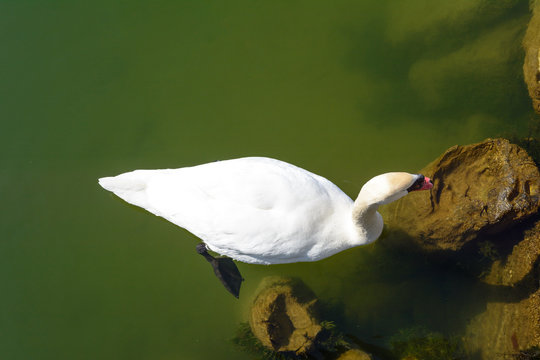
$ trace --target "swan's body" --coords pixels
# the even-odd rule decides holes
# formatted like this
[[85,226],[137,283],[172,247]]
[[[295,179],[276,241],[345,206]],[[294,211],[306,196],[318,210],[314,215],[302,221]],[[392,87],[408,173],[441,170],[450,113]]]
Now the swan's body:
[[[211,250],[243,262],[259,264],[274,264],[320,260],[351,247],[366,244],[376,240],[383,230],[382,216],[376,211],[378,206],[406,195],[413,184],[419,184],[419,176],[405,173],[389,173],[373,178],[363,188],[355,202],[327,179],[282,161],[259,157],[252,157],[210,163],[187,168],[156,170],[140,170],[100,179],[100,185],[130,203],[139,206],[184,228],[202,239]],[[422,177],[422,189],[430,188],[429,179]]]

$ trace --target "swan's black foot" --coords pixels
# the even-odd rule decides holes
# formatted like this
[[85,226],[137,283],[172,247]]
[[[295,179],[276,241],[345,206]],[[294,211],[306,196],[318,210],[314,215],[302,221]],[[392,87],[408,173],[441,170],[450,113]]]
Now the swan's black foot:
[[196,248],[198,253],[204,257],[212,266],[215,274],[227,290],[237,298],[239,298],[239,294],[242,281],[244,280],[241,275],[236,265],[232,259],[225,257],[213,258],[208,252],[204,243],[199,243]]

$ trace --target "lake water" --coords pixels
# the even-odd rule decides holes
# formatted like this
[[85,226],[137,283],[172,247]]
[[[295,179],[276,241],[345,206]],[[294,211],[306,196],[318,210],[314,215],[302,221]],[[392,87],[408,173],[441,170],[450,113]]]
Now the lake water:
[[401,329],[419,325],[445,333],[460,332],[481,304],[473,297],[476,281],[375,246],[353,249],[318,263],[271,266],[238,264],[245,280],[239,301],[223,290],[207,263],[195,252],[196,238],[182,229],[119,201],[97,185],[97,178],[140,168],[176,168],[222,159],[256,155],[279,158],[329,178],[353,198],[368,178],[387,171],[417,171],[453,144],[465,144],[501,135],[526,136],[533,115],[521,72],[523,53],[520,45],[529,17],[528,1],[318,1],[89,1],[0,1],[0,109],[2,128],[0,135],[0,192],[3,205],[0,248],[0,358],[10,359],[249,359],[229,342],[240,322],[245,321],[250,301],[261,278],[270,275],[300,276],[325,302],[336,304],[337,326],[368,342],[379,342]]

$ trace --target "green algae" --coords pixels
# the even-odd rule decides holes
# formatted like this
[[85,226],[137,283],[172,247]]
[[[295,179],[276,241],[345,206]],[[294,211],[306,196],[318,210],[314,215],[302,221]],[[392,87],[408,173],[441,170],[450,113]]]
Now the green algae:
[[322,353],[325,357],[337,357],[338,354],[354,347],[346,338],[344,334],[338,330],[337,325],[332,321],[322,321],[321,324],[323,330],[316,340],[314,347],[309,353],[299,355],[293,352],[277,352],[264,346],[255,336],[252,331],[248,322],[243,322],[238,325],[235,336],[231,340],[234,345],[240,350],[251,355],[263,360],[289,360],[310,358],[313,356],[321,356]]
[[528,349],[520,351],[516,354],[512,354],[511,357],[512,360],[540,360],[540,346],[535,346]]
[[463,359],[464,351],[460,340],[455,337],[446,337],[439,333],[430,331],[421,327],[413,327],[415,328],[404,329],[390,339],[390,346],[393,353],[400,359],[437,360],[452,360]]

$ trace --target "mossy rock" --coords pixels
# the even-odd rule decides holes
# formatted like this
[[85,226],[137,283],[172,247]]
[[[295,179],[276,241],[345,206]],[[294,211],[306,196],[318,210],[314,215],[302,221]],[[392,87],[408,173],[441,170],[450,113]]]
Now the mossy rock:
[[500,232],[537,213],[540,203],[540,173],[534,162],[522,148],[504,139],[488,139],[480,143],[463,146],[454,146],[419,172],[433,179],[434,186],[429,197],[422,194],[411,194],[380,209],[388,229],[404,232],[421,250],[459,250],[466,244],[481,234],[491,234]]
[[491,285],[500,286],[505,286],[513,290],[508,292],[508,296],[517,291],[519,298],[513,300],[502,298],[496,302],[489,302],[485,311],[472,319],[467,329],[466,344],[470,353],[479,353],[485,360],[495,358],[500,354],[509,354],[509,359],[534,359],[529,349],[535,350],[540,344],[540,292],[538,280],[540,276],[540,220],[523,232],[523,239],[514,246],[510,255],[506,258],[494,262],[490,272],[483,280]]
[[264,280],[251,308],[249,322],[253,333],[263,345],[277,352],[293,352],[297,354],[303,354],[307,352],[315,345],[316,339],[323,329],[319,320],[316,308],[317,299],[311,290],[299,280],[277,277],[271,277]]
[[435,332],[431,332],[424,328],[420,327],[414,327],[416,328],[404,329],[392,337],[390,341],[391,349],[395,356],[402,360],[454,360],[463,359],[464,351],[460,340],[454,337],[446,337],[441,334]]
[[524,350],[540,345],[540,288],[529,297],[517,303],[512,303],[498,302],[488,303],[486,311],[472,319],[471,323],[468,325],[465,340],[466,347],[469,353],[474,354],[480,354],[482,359],[486,360],[491,359],[495,359],[502,354],[517,355],[513,358],[523,359],[517,356]]
[[340,357],[336,360],[372,360],[372,358],[370,355],[363,351],[358,349],[351,349],[340,355]]
[[529,23],[523,42],[523,46],[525,50],[525,56],[523,68],[524,75],[524,79],[527,85],[529,94],[532,100],[533,109],[538,113],[540,113],[540,3],[536,1],[531,2],[533,15]]
[[534,223],[531,227],[523,232],[523,239],[513,246],[512,251],[505,259],[499,259],[493,262],[490,273],[483,279],[486,283],[494,285],[514,286],[521,281],[528,275],[535,271],[534,267],[540,259],[540,220]]

